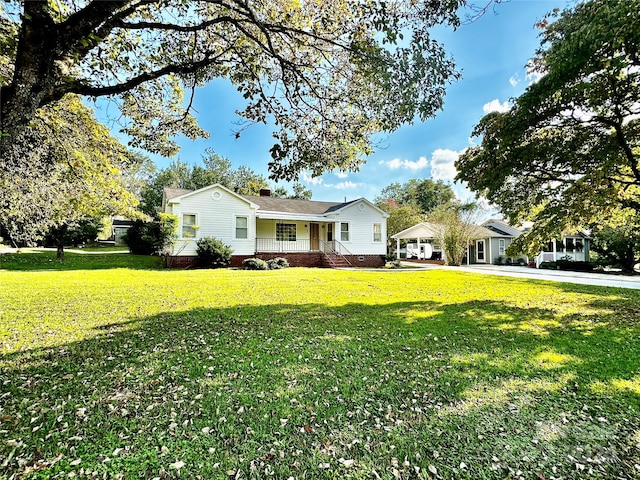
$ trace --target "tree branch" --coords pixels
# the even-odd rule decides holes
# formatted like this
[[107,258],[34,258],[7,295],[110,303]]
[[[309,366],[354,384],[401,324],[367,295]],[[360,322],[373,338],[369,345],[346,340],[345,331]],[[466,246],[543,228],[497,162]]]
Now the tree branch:
[[204,59],[194,62],[167,65],[161,68],[148,72],[143,73],[128,80],[115,85],[107,86],[92,86],[79,81],[64,85],[58,92],[59,96],[56,99],[62,98],[66,93],[74,93],[82,95],[95,96],[103,96],[120,94],[132,89],[146,82],[151,81],[170,74],[189,74],[194,73],[206,67],[216,63],[218,58],[229,51],[228,49],[212,57],[208,57],[213,52],[206,52]]

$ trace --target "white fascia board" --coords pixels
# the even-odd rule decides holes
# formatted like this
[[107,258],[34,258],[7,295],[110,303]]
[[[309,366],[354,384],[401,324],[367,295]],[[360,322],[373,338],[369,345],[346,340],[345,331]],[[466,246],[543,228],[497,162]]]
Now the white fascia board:
[[327,222],[328,218],[322,215],[305,214],[301,214],[280,212],[274,212],[257,210],[256,214],[256,218],[261,219],[284,220],[298,221],[317,222]]

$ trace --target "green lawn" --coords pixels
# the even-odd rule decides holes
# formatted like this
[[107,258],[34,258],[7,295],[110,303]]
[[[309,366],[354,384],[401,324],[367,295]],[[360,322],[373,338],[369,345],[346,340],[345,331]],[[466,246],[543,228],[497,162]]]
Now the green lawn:
[[[74,251],[64,251],[64,261],[57,261],[56,252],[51,250],[30,250],[20,253],[3,253],[0,249],[0,270],[16,270],[23,271],[46,270],[95,270],[121,268],[136,269],[157,269],[162,267],[162,258],[155,256],[130,255],[120,247],[110,250],[108,246],[103,250],[99,246],[99,250],[88,249],[90,253],[78,253]],[[99,251],[111,251],[111,253],[94,253]]]
[[640,478],[640,292],[441,271],[346,271],[299,269],[259,272],[228,270],[169,271],[117,268],[86,271],[77,267],[59,271],[0,271],[0,478],[244,478],[304,479],[329,478],[471,478]]

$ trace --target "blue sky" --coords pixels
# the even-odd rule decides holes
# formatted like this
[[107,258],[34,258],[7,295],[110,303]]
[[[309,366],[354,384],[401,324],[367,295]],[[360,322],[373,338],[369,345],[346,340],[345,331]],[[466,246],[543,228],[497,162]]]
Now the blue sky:
[[[534,79],[527,76],[526,65],[539,45],[539,32],[533,25],[555,7],[565,8],[574,4],[569,0],[513,0],[496,6],[477,21],[463,25],[456,31],[439,27],[435,37],[441,41],[462,72],[463,78],[447,88],[444,108],[434,119],[405,126],[383,137],[382,147],[369,157],[366,164],[356,173],[327,173],[314,179],[304,174],[299,181],[313,190],[313,200],[338,201],[364,197],[371,200],[380,193],[381,189],[393,182],[403,183],[412,178],[431,178],[451,182],[456,173],[453,164],[459,154],[471,145],[470,135],[474,126],[489,111],[506,107],[510,98],[517,97]],[[172,160],[179,159],[190,164],[199,164],[205,148],[212,148],[220,155],[231,160],[235,167],[245,165],[268,177],[269,148],[273,145],[270,126],[256,125],[243,132],[238,140],[234,135],[239,119],[234,112],[243,106],[242,98],[227,82],[218,80],[197,91],[195,99],[196,116],[201,126],[211,133],[210,139],[193,141],[186,139],[180,140],[181,152],[173,159],[151,156],[158,167],[166,167]],[[459,198],[470,199],[471,194],[464,185],[452,185]],[[277,184],[289,187],[288,182]]]

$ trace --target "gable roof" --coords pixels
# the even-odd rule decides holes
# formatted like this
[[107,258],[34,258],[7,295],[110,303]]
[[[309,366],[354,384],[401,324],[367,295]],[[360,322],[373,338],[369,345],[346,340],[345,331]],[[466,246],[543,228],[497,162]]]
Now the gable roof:
[[266,211],[288,213],[314,215],[321,215],[340,208],[348,204],[342,203],[314,201],[309,200],[293,199],[278,198],[267,196],[260,196],[240,195],[245,199],[258,205],[260,210]]
[[396,239],[403,239],[426,238],[435,238],[437,227],[436,225],[431,223],[425,222],[421,222],[391,236],[391,238]]
[[232,191],[226,187],[220,184],[213,184],[197,190],[190,190],[171,188],[165,187],[163,190],[167,203],[180,203],[180,199],[187,197],[216,188],[220,189],[241,200],[241,201],[249,203],[254,209],[258,206],[246,198]]
[[490,219],[482,223],[482,226],[494,232],[500,236],[513,237],[518,237],[522,232],[518,229],[510,225],[504,221],[497,219]]
[[192,192],[192,190],[184,189],[180,188],[176,188],[164,187],[163,190],[166,200],[169,200],[176,197]]

